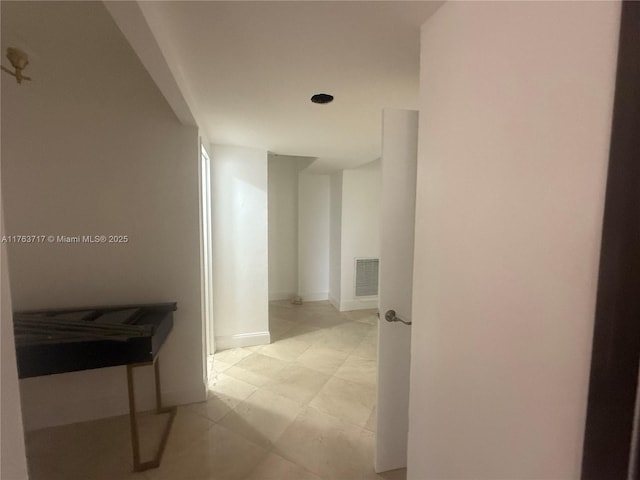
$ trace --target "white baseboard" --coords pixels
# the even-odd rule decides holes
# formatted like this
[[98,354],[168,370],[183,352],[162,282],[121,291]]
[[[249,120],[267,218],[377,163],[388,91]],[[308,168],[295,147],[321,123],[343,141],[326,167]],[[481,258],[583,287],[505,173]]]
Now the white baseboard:
[[233,348],[254,346],[261,345],[265,345],[270,343],[270,333],[266,331],[264,332],[258,332],[239,334],[228,336],[216,336],[215,340],[216,346],[216,351],[224,350]]
[[379,301],[377,296],[375,297],[370,297],[365,300],[358,300],[360,299],[344,301],[340,303],[340,307],[339,309],[341,312],[346,311],[360,310],[367,309],[373,309],[378,308]]
[[336,299],[330,296],[329,296],[328,300],[335,309],[336,307],[336,310],[340,311],[340,304],[339,300]]
[[272,293],[269,293],[269,301],[289,300],[296,293],[290,292],[276,292]]
[[[386,458],[386,462],[382,461],[375,457],[374,462],[374,471],[377,473],[381,473],[389,471],[407,467],[407,460],[387,459]],[[392,455],[389,453],[387,453],[387,456]]]
[[310,302],[315,301],[324,301],[328,300],[329,296],[328,297],[328,292],[310,292],[308,293],[301,293],[300,295],[304,301]]

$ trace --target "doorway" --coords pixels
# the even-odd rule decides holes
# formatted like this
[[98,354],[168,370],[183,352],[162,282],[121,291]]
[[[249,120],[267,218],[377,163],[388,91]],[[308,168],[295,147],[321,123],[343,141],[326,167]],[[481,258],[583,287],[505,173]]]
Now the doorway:
[[203,324],[205,362],[204,371],[207,386],[212,376],[213,355],[215,351],[214,329],[212,312],[213,280],[212,258],[211,197],[211,177],[210,158],[205,146],[201,142],[200,151],[200,177],[201,183],[200,188],[201,204],[200,208],[201,214],[201,249],[202,267],[201,272],[202,294],[202,308],[204,320]]

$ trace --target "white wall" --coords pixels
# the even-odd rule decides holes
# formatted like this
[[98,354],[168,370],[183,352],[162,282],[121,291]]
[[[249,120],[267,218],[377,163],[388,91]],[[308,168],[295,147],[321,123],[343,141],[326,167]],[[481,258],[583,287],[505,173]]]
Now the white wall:
[[267,184],[267,152],[248,148],[212,145],[209,152],[211,160],[213,226],[213,315],[217,349],[256,345],[269,343],[268,306]]
[[162,35],[158,35],[157,20],[150,15],[148,6],[137,2],[106,1],[105,6],[123,34],[136,53],[140,60],[182,124],[196,126],[203,123],[197,121],[193,114],[196,105],[192,98],[185,98],[188,91],[183,73],[177,69],[172,69],[169,63],[174,64],[178,63],[175,58],[166,58],[168,51],[163,42],[166,38]]
[[294,157],[269,154],[268,161],[268,252],[269,300],[280,300],[287,299],[296,294],[298,289],[298,175],[300,167],[300,157]]
[[343,172],[339,171],[330,175],[330,236],[329,269],[329,300],[336,309],[340,310],[341,292],[341,267],[342,259],[341,254],[342,232],[342,204]]
[[579,479],[584,428],[604,194],[612,110],[620,4],[608,2],[446,2],[423,27],[419,148],[414,279],[409,451],[408,478],[415,479]]
[[[1,358],[0,417],[0,478],[11,480],[21,480],[28,479],[25,449],[22,414],[16,361],[8,267],[6,252],[6,243],[1,244],[0,271],[0,287],[1,291],[0,304],[0,352]],[[0,224],[3,236],[5,233],[3,218],[3,209],[0,194]]]
[[299,269],[298,280],[298,294],[306,301],[328,300],[329,290],[329,246],[330,228],[329,224],[330,212],[330,184],[328,175],[320,175],[300,173],[299,178],[299,184],[298,237],[299,241],[298,254],[298,265]]
[[[12,234],[118,234],[130,236],[127,244],[17,244],[9,246],[13,306],[15,310],[80,305],[178,301],[174,329],[162,351],[162,384],[167,403],[190,403],[204,398],[200,288],[198,198],[198,129],[181,125],[100,2],[23,3],[2,3],[2,48],[18,41],[33,57],[28,70],[34,81],[21,85],[2,79],[2,181],[7,233]],[[124,366],[21,380],[24,426],[32,428],[124,413],[128,410]],[[141,374],[140,389],[145,403],[151,371]]]
[[342,235],[341,256],[341,287],[340,310],[344,311],[377,307],[377,297],[370,297],[356,298],[355,293],[355,258],[369,257],[378,258],[380,253],[380,200],[381,176],[380,161],[378,160],[354,169],[343,170],[342,187],[342,207],[341,230]]

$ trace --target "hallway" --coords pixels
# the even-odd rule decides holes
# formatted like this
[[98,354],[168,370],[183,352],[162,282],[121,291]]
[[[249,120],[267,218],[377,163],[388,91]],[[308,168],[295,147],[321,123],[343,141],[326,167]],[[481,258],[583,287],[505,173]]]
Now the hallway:
[[[339,313],[327,302],[313,302],[298,306],[285,302],[273,302],[270,307],[271,345],[225,350],[215,355],[208,402],[179,408],[161,467],[139,474],[131,474],[127,416],[30,432],[26,437],[31,475],[34,480],[74,479],[201,480],[342,480],[375,479],[399,480],[405,477],[404,469],[377,476],[373,471],[375,415],[377,318],[373,310]],[[158,422],[147,424],[147,438],[152,438],[150,431]]]

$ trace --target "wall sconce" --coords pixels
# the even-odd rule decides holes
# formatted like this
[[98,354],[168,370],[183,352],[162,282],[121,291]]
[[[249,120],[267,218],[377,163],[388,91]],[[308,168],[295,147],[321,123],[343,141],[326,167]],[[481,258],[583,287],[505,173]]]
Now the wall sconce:
[[21,84],[23,80],[31,80],[31,78],[26,76],[22,74],[22,72],[29,62],[28,57],[26,53],[16,48],[10,47],[7,50],[6,56],[10,62],[14,69],[14,72],[4,66],[0,66],[1,69],[6,72],[15,77],[17,81],[17,83]]

